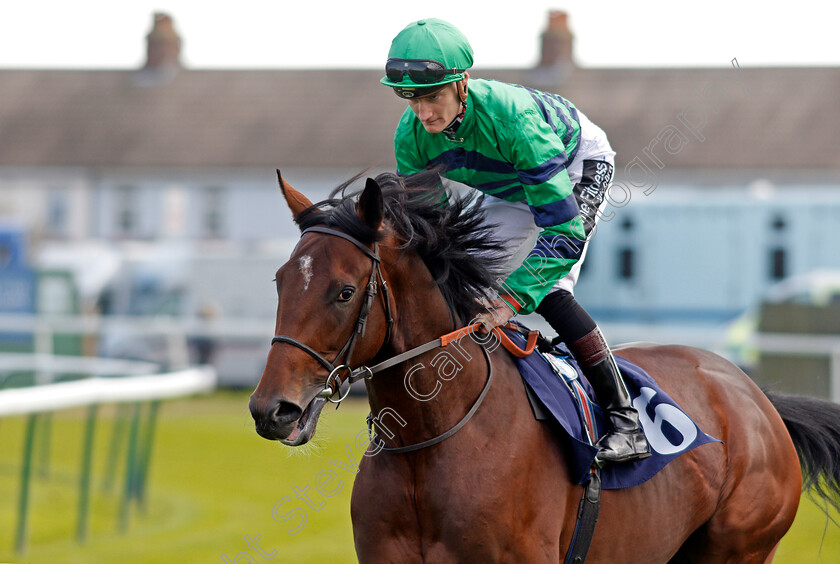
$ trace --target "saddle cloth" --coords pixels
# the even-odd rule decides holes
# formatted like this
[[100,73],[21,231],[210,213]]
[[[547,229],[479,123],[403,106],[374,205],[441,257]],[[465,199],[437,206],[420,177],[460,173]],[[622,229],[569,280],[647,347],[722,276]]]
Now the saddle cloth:
[[[607,428],[608,423],[602,411],[593,400],[594,392],[574,359],[565,347],[559,346],[549,353],[535,352],[523,358],[515,358],[523,379],[537,419],[555,421],[568,435],[571,455],[570,466],[573,478],[579,484],[586,483],[598,449],[593,445]],[[722,442],[700,430],[696,424],[659,386],[643,369],[616,354],[617,363],[640,417],[640,422],[651,447],[652,456],[639,461],[605,466],[601,471],[602,487],[606,489],[618,489],[638,485],[648,480],[679,455],[709,442]],[[506,333],[519,347],[524,347],[525,339],[521,333],[506,329]]]

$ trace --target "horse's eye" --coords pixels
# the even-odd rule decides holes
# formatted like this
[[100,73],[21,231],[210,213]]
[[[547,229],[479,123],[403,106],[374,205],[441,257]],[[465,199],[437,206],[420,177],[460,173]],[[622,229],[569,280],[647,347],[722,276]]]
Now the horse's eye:
[[340,302],[346,302],[350,301],[355,293],[355,288],[348,286],[342,289],[339,295],[338,300]]

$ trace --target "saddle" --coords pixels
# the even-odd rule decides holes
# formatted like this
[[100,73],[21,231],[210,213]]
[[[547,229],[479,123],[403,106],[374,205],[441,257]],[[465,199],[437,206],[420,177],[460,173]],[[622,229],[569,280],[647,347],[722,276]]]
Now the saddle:
[[[503,327],[504,333],[515,347],[505,344],[506,339],[500,339],[507,350],[511,351],[524,382],[527,395],[536,419],[551,423],[568,441],[571,458],[569,462],[573,478],[579,485],[588,482],[598,449],[594,445],[608,425],[605,415],[597,404],[592,387],[569,351],[562,343],[553,342],[516,322]],[[720,441],[704,433],[671,397],[667,395],[647,372],[619,355],[614,356],[640,417],[640,422],[651,447],[652,457],[633,462],[607,466],[601,470],[601,486],[605,489],[617,489],[634,486],[647,481],[678,456],[706,443]]]

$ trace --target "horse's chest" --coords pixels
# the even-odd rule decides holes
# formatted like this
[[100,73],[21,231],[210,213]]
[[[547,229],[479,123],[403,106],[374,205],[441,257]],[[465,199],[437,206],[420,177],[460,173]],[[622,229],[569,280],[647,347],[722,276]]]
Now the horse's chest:
[[[518,561],[541,562],[548,552],[548,561],[557,561],[553,554],[557,547],[559,520],[542,512],[551,507],[553,500],[545,500],[547,506],[535,499],[527,500],[522,497],[534,498],[534,491],[528,492],[503,478],[507,473],[496,468],[496,475],[478,459],[469,464],[394,468],[376,472],[360,471],[355,485],[352,506],[353,524],[357,547],[380,546],[378,554],[394,554],[401,561],[410,561],[409,553],[418,559],[431,562],[496,561]],[[525,506],[542,508],[522,510]]]

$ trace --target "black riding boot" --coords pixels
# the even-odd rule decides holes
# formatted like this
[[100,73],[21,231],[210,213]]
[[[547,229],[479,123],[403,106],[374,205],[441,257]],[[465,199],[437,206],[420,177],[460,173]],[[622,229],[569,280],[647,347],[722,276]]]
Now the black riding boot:
[[640,426],[638,412],[632,405],[630,396],[619,372],[613,356],[600,331],[597,327],[583,337],[567,345],[593,387],[599,404],[606,413],[612,428],[595,444],[600,448],[596,460],[602,463],[620,463],[644,459],[650,456],[650,447]]
[[596,443],[600,450],[596,459],[602,463],[613,463],[637,460],[650,456],[650,448],[639,424],[638,413],[632,406],[629,395],[608,346],[595,322],[569,291],[559,290],[547,295],[535,311],[542,315],[568,347],[595,390],[597,401],[606,413],[612,428]]

